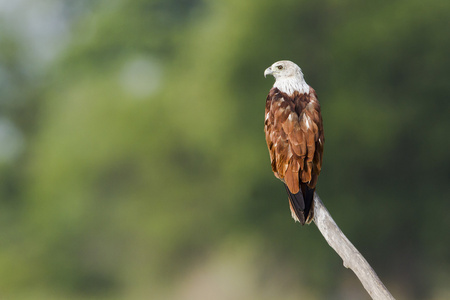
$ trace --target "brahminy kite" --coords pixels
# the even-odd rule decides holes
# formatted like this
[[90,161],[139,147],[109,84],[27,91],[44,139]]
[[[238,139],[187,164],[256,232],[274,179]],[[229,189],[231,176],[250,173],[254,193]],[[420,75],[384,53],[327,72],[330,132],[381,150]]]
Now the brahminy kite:
[[289,199],[291,214],[294,220],[303,224],[312,222],[314,215],[314,194],[318,177],[321,170],[323,153],[324,135],[321,111],[315,90],[306,83],[301,68],[294,63],[286,60],[276,62],[264,71],[264,76],[271,75],[275,77],[275,82],[266,99],[265,114],[265,136],[270,155],[271,164],[274,175],[284,183]]

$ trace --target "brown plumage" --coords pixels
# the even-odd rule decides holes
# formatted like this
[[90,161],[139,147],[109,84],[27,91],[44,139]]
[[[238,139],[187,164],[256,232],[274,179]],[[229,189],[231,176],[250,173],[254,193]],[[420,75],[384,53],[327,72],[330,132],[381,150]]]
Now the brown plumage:
[[264,73],[274,75],[277,80],[266,99],[265,118],[265,130],[266,140],[270,155],[272,169],[276,177],[284,182],[289,198],[291,212],[294,219],[302,224],[309,223],[313,220],[313,200],[315,188],[322,164],[324,135],[320,107],[315,91],[304,82],[303,75],[299,67],[290,61],[282,61],[274,64]]

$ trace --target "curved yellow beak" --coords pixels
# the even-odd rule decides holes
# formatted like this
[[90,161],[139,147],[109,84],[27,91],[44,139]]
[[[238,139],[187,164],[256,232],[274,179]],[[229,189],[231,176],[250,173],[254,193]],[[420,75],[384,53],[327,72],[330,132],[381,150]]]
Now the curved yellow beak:
[[272,69],[271,68],[270,66],[269,68],[267,68],[264,72],[264,77],[266,77],[268,75],[272,75],[273,73]]

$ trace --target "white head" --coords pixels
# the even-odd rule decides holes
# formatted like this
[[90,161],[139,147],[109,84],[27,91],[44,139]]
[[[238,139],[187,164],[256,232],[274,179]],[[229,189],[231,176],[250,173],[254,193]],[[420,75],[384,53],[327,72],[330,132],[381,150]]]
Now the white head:
[[290,61],[285,60],[276,62],[266,69],[263,76],[272,75],[276,80],[274,86],[283,92],[289,95],[293,94],[296,91],[300,93],[309,93],[309,85],[305,82],[302,71],[299,66],[294,63]]

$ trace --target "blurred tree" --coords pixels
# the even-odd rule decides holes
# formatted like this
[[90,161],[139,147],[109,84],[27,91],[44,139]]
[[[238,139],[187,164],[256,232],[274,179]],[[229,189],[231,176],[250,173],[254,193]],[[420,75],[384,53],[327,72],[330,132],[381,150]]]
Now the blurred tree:
[[[28,138],[23,158],[2,174],[2,209],[10,197],[23,204],[1,215],[15,214],[1,231],[7,237],[0,253],[1,279],[6,285],[2,292],[5,297],[81,299],[86,297],[140,299],[144,298],[207,299],[223,297],[230,299],[298,298],[299,293],[309,299],[360,299],[368,297],[353,274],[346,269],[313,226],[301,228],[290,219],[288,204],[282,185],[273,178],[262,131],[265,97],[272,83],[262,77],[263,70],[276,60],[289,59],[301,65],[307,81],[317,90],[322,105],[326,134],[324,165],[317,190],[340,226],[399,299],[439,299],[447,288],[450,240],[446,233],[450,175],[448,100],[449,37],[447,33],[449,1],[360,1],[198,1],[116,0],[66,7],[77,14],[67,47],[36,85],[9,84],[1,78],[21,78],[18,67],[0,73],[0,85],[18,89],[26,116],[35,116],[23,130]],[[15,37],[0,53],[4,65],[15,65]],[[13,185],[14,194],[5,192]],[[9,36],[2,32],[2,41]]]

